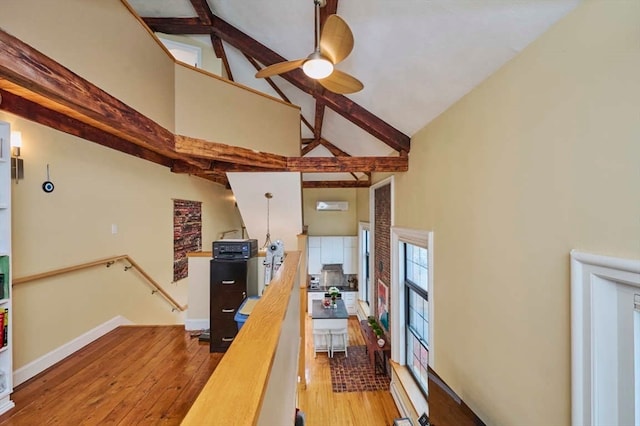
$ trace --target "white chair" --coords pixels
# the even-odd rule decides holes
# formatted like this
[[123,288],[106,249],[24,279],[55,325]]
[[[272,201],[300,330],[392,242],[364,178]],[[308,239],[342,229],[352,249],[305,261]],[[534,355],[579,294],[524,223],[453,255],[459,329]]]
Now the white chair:
[[313,332],[314,354],[314,358],[316,358],[318,352],[327,352],[328,356],[332,356],[331,351],[331,334],[330,330],[326,329],[314,329]]
[[348,357],[348,353],[347,349],[349,340],[348,331],[347,327],[340,329],[331,329],[331,350],[330,357],[334,357],[333,356],[335,352],[344,352],[346,357]]

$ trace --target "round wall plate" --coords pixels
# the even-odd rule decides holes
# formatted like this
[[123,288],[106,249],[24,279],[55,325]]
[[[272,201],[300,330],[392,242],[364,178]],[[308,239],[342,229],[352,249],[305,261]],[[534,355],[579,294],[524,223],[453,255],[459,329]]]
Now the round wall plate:
[[50,181],[46,181],[42,184],[42,188],[44,192],[49,193],[53,192],[55,187],[53,183]]

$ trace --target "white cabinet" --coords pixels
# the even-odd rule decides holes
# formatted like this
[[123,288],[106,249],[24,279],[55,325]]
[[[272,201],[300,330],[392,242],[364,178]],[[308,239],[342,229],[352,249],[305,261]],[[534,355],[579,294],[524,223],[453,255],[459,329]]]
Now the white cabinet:
[[0,121],[0,278],[0,308],[1,328],[0,335],[2,336],[0,344],[0,413],[3,413],[15,406],[10,398],[13,390],[12,378],[13,374],[12,363],[12,337],[11,320],[12,310],[11,306],[12,288],[10,284],[12,279],[11,262],[11,164],[10,141],[10,126],[6,123]]
[[317,275],[321,273],[322,266],[321,253],[321,248],[317,247],[318,248],[309,246],[308,249],[308,273],[312,275]]
[[323,264],[343,264],[343,237],[333,236],[328,236],[326,237],[321,237],[321,260]]
[[307,312],[309,316],[312,314],[312,310],[313,300],[323,300],[324,298],[324,292],[318,291],[316,292],[308,292],[308,303]]
[[344,273],[347,274],[358,274],[358,253],[357,248],[359,239],[355,236],[310,236],[308,239],[308,272],[312,275],[320,275],[323,265],[328,264],[342,264]]
[[308,273],[312,275],[317,275],[321,273],[322,266],[321,255],[321,237],[313,236],[308,237]]
[[343,270],[345,274],[358,274],[358,262],[357,241],[357,237],[343,237]]
[[343,300],[345,303],[349,315],[357,315],[357,292],[343,292],[342,295]]
[[308,239],[308,247],[316,248],[320,248],[321,246],[321,238],[323,237],[313,236],[309,236]]

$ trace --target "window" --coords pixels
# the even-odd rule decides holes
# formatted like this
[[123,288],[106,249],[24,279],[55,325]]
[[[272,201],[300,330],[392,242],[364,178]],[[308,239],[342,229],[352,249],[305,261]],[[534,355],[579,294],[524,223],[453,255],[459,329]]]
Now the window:
[[202,60],[201,58],[202,54],[202,50],[200,47],[163,38],[159,38],[175,59],[182,62],[200,69]]
[[417,389],[409,397],[414,407],[427,405],[428,391],[428,370],[436,368],[435,346],[437,340],[434,331],[434,302],[435,298],[434,281],[434,232],[392,226],[391,231],[391,286],[392,308],[390,312],[391,320],[391,357],[400,367],[401,374],[396,377],[404,388]]
[[370,233],[369,229],[364,229],[362,234],[363,236],[363,250],[364,286],[365,302],[370,305],[370,252]]
[[405,363],[421,388],[427,395],[428,379],[429,329],[428,268],[427,249],[401,241],[401,248],[400,253],[404,253],[404,294],[406,298],[405,305],[405,328],[406,340]]

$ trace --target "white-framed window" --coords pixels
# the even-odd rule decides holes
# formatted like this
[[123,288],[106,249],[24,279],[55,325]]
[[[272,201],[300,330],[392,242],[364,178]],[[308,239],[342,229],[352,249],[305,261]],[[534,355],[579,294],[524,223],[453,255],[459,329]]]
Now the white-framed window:
[[159,39],[169,51],[176,60],[201,69],[202,63],[202,50],[200,47],[167,39],[165,38],[159,37]]
[[396,227],[391,227],[391,247],[392,279],[391,298],[395,301],[391,313],[392,359],[399,364],[406,366],[423,392],[428,395],[428,366],[434,367],[434,355],[433,351],[435,339],[433,328],[434,311],[433,306],[434,296],[433,291],[433,232]]
[[359,229],[359,291],[360,299],[364,301],[370,307],[371,289],[371,272],[370,268],[371,260],[371,235],[369,223],[359,222]]
[[400,252],[404,252],[400,260],[404,262],[404,294],[406,299],[405,304],[405,325],[404,329],[406,341],[405,362],[412,375],[426,395],[428,386],[429,328],[428,266],[427,255],[427,249],[405,242],[401,242]]

